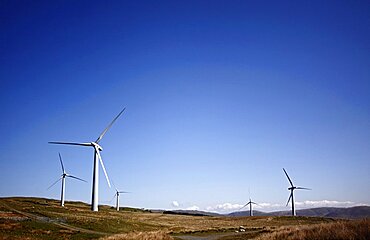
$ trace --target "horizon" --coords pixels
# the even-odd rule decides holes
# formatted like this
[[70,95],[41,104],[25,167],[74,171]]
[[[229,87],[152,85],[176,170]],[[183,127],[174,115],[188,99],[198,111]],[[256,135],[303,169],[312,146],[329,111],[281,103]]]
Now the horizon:
[[[190,211],[209,213],[213,213],[217,214],[226,215],[233,213],[242,212],[249,212],[249,209],[245,209],[247,208],[225,211],[220,211],[209,209],[211,210],[203,209],[193,209],[171,208],[167,209],[151,208],[141,208],[130,206],[124,206],[120,205],[120,208],[129,208],[138,209],[146,211],[187,211],[192,212]],[[327,206],[317,206],[311,207],[313,206],[299,207],[296,209],[297,211],[301,210],[305,210],[321,208],[328,208],[345,209],[359,207],[370,207],[370,205],[364,204],[359,204],[344,206],[329,206],[327,205],[333,204],[331,201],[325,200],[322,202],[326,202]],[[253,212],[257,211],[258,212],[264,213],[287,212],[290,216],[291,209],[286,209],[280,210],[277,208],[264,211],[261,206],[254,205],[258,208],[253,207]],[[55,201],[60,201],[60,198],[49,198],[30,196],[10,196],[8,197],[0,197],[1,198],[37,198]],[[78,200],[66,200],[67,206],[68,208],[68,202],[72,202],[81,203],[88,205],[92,203]],[[99,206],[107,206],[112,208],[116,208],[115,203],[100,203]],[[295,202],[295,203],[302,206],[306,203]],[[350,202],[349,202],[346,204],[355,204]],[[334,203],[335,205],[339,203]],[[239,204],[234,204],[237,205]]]
[[[54,3],[6,1],[2,3],[0,25],[2,30],[0,63],[2,116],[1,124],[0,197],[27,196],[60,199],[60,184],[46,190],[62,174],[57,152],[62,154],[65,171],[87,181],[87,183],[66,179],[66,200],[91,202],[93,151],[89,148],[50,145],[51,141],[92,142],[121,110],[127,108],[102,139],[102,157],[109,177],[119,190],[132,192],[121,196],[120,206],[154,209],[214,210],[226,212],[244,205],[250,197],[262,206],[254,206],[253,210],[276,211],[271,209],[290,210],[290,205],[285,206],[289,196],[289,183],[282,169],[286,169],[294,184],[313,189],[309,191],[294,191],[297,209],[309,206],[350,207],[356,205],[370,205],[370,148],[370,47],[370,3],[366,1],[350,2],[293,2],[213,1],[113,2],[109,3],[72,1]],[[99,204],[104,204],[114,196],[114,187],[109,188],[100,167]]]

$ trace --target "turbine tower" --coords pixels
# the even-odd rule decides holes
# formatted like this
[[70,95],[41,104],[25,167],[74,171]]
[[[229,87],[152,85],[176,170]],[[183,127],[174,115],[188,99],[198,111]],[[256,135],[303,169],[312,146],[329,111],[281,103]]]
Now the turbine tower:
[[62,144],[69,145],[86,146],[93,147],[94,149],[94,158],[93,173],[92,194],[92,198],[91,207],[92,211],[98,211],[98,195],[99,173],[99,161],[104,173],[109,187],[111,187],[109,179],[103,162],[100,153],[103,149],[99,144],[103,137],[113,124],[125,110],[125,107],[113,120],[104,130],[96,140],[92,142],[87,143],[65,142],[48,142],[51,144]]
[[290,183],[291,187],[290,187],[287,189],[291,191],[289,192],[291,192],[288,200],[286,206],[288,205],[290,200],[291,200],[292,212],[292,216],[296,216],[296,214],[294,204],[294,194],[293,196],[294,190],[298,189],[307,190],[312,190],[312,189],[301,187],[295,187],[293,184],[293,183],[287,173],[285,169],[283,167],[283,170]]
[[243,206],[243,207],[239,209],[239,211],[245,207],[249,205],[250,205],[250,216],[253,216],[252,204],[254,204],[259,205],[256,203],[251,201],[251,198],[250,198],[248,203]]
[[61,165],[62,170],[62,174],[61,177],[48,188],[49,190],[52,187],[61,180],[62,180],[61,196],[61,200],[60,204],[63,208],[64,207],[65,197],[65,183],[66,177],[68,177],[76,179],[81,181],[86,182],[86,181],[75,176],[69,174],[65,171],[61,155],[59,152],[59,158]]

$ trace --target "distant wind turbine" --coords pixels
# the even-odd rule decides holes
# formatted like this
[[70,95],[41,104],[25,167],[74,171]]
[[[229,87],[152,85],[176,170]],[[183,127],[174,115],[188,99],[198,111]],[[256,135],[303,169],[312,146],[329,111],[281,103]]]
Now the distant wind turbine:
[[113,184],[116,192],[111,201],[110,202],[112,201],[115,196],[116,198],[116,210],[119,211],[119,197],[121,193],[129,193],[131,192],[120,191],[118,190],[113,181],[112,182]]
[[290,200],[291,200],[292,210],[292,216],[296,216],[296,214],[294,206],[294,198],[293,193],[295,189],[309,190],[313,190],[312,189],[301,187],[295,187],[293,184],[293,183],[287,173],[285,169],[283,167],[283,170],[288,179],[290,183],[290,184],[292,186],[287,189],[291,191],[291,193],[287,202],[286,206],[288,205]]
[[81,181],[86,182],[86,181],[75,176],[71,175],[67,173],[66,172],[63,163],[62,158],[60,152],[59,154],[59,158],[61,165],[62,170],[62,174],[61,177],[48,188],[49,190],[52,187],[61,180],[62,180],[61,198],[60,206],[64,207],[65,197],[65,178],[68,177],[76,179]]
[[104,130],[97,139],[93,142],[86,143],[66,142],[48,142],[51,144],[61,144],[70,145],[85,146],[89,146],[94,148],[94,161],[93,174],[92,195],[92,200],[91,207],[92,211],[98,211],[98,195],[99,173],[99,160],[101,165],[107,181],[109,188],[110,186],[111,188],[109,179],[103,162],[100,153],[103,149],[98,143],[102,140],[103,137],[113,124],[125,110],[125,107],[113,120]]
[[250,216],[253,216],[252,204],[254,204],[259,205],[256,203],[251,201],[251,198],[250,198],[248,203],[243,206],[243,207],[239,209],[239,211],[245,207],[249,205],[250,205]]
[[120,191],[116,188],[115,187],[116,193],[114,196],[116,197],[116,209],[118,212],[120,207],[119,204],[119,197],[121,193],[128,193],[130,192]]

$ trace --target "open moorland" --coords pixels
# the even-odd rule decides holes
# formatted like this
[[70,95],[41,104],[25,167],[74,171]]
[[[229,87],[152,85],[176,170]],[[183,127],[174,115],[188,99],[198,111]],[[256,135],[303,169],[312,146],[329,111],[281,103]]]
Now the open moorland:
[[[96,239],[100,238],[105,239],[187,239],[191,240],[198,239],[293,239],[320,239],[316,233],[332,236],[331,231],[340,234],[336,239],[345,239],[370,239],[370,220],[360,220],[354,221],[312,217],[270,217],[266,216],[246,217],[204,216],[177,215],[130,208],[121,208],[119,212],[109,206],[100,206],[99,212],[92,212],[89,205],[81,202],[66,202],[65,208],[59,207],[59,201],[55,200],[39,198],[0,198],[0,239]],[[244,226],[245,230],[239,231],[240,226]],[[341,229],[341,232],[333,230]],[[333,238],[321,238],[325,239],[335,239]]]

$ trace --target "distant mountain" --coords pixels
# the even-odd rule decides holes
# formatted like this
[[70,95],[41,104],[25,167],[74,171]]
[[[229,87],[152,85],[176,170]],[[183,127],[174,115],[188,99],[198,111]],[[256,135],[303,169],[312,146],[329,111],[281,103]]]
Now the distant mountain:
[[183,215],[200,216],[222,216],[221,214],[209,212],[204,211],[192,210],[169,210],[167,211],[163,211],[163,214],[172,214]]
[[[323,207],[319,208],[301,209],[296,211],[297,216],[318,217],[340,218],[349,219],[370,218],[370,206],[357,206],[355,207],[345,208]],[[193,216],[219,216],[240,217],[249,216],[249,211],[244,211],[234,212],[227,214],[220,214],[212,212],[201,211],[193,210],[149,210],[152,212],[167,214],[188,215]],[[290,216],[292,211],[285,211],[265,212],[253,210],[253,216]]]
[[[233,212],[228,214],[224,214],[227,216],[234,217],[239,217],[248,216],[250,215],[249,210],[247,211],[243,211]],[[256,216],[265,216],[269,215],[273,216],[269,213],[267,213],[260,211],[253,210],[253,215]]]
[[[357,206],[355,207],[345,208],[323,207],[319,208],[303,209],[296,211],[297,216],[323,217],[338,218],[354,219],[363,218],[370,218],[370,206]],[[253,211],[254,216],[289,216],[291,213],[291,211],[283,211],[269,212]],[[249,216],[249,211],[243,211],[241,212],[234,212],[226,215],[229,216],[234,217]]]
[[301,210],[297,211],[299,215],[304,216],[319,216],[337,218],[348,218],[353,219],[370,217],[370,206],[356,206],[358,207],[344,208],[331,208],[327,207],[308,209]]

